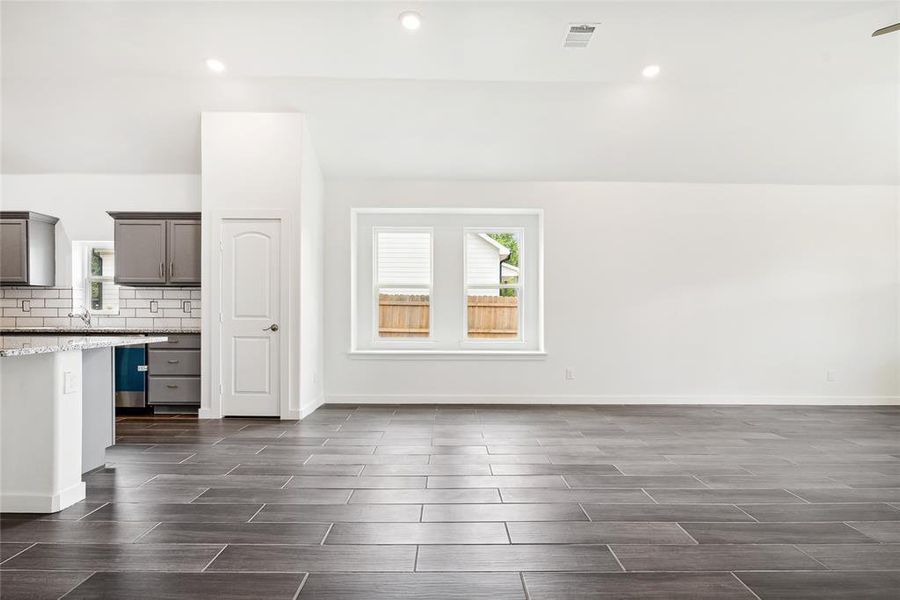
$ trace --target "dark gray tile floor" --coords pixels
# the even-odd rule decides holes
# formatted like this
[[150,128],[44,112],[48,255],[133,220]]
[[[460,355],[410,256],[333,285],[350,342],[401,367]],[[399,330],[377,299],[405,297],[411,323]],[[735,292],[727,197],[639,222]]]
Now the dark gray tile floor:
[[52,598],[181,599],[191,598],[380,599],[709,599],[900,598],[900,408],[655,406],[563,407],[364,407],[324,407],[300,423],[258,419],[199,420],[182,417],[130,417],[117,420],[117,445],[108,451],[107,467],[87,476],[88,499],[55,515],[3,514],[0,520],[0,596],[3,600]]

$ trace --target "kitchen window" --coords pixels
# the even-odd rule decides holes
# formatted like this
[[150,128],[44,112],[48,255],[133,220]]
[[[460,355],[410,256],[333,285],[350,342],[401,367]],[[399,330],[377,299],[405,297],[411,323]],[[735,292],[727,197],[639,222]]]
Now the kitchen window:
[[446,210],[357,209],[352,211],[351,234],[351,354],[372,356],[463,355],[543,356],[542,279],[542,212],[535,210],[506,210],[484,209]]
[[114,283],[115,257],[113,242],[73,242],[73,312],[82,312],[86,309],[93,314],[115,315],[119,313],[119,286]]

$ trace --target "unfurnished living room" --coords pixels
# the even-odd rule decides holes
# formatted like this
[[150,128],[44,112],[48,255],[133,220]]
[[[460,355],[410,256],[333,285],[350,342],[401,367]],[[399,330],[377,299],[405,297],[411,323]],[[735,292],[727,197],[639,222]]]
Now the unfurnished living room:
[[895,600],[900,597],[900,2],[843,0],[419,1],[0,1],[0,600]]

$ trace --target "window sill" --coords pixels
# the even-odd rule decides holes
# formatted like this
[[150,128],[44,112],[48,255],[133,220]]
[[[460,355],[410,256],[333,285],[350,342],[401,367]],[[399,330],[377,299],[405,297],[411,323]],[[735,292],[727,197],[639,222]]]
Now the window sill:
[[481,360],[485,359],[498,360],[544,360],[547,355],[546,351],[508,350],[425,350],[408,349],[410,350],[352,350],[347,353],[353,359],[412,360]]

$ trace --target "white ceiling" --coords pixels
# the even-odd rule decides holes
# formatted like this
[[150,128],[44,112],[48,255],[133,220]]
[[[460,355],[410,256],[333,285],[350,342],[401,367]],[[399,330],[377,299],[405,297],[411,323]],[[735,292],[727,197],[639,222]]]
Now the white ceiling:
[[[2,2],[3,172],[185,173],[199,170],[199,112],[203,110],[298,110],[308,113],[315,142],[326,175],[340,177],[462,178],[820,183],[897,183],[900,124],[900,34],[872,40],[872,30],[900,19],[899,2],[666,2],[437,2],[415,3],[377,2],[121,2]],[[588,49],[562,49],[561,44],[568,22],[602,22]],[[412,7],[423,15],[423,29],[412,35],[398,26],[397,14]],[[226,76],[211,75],[202,63],[213,55],[229,65]],[[639,70],[652,62],[663,67],[656,81],[643,81]]]

